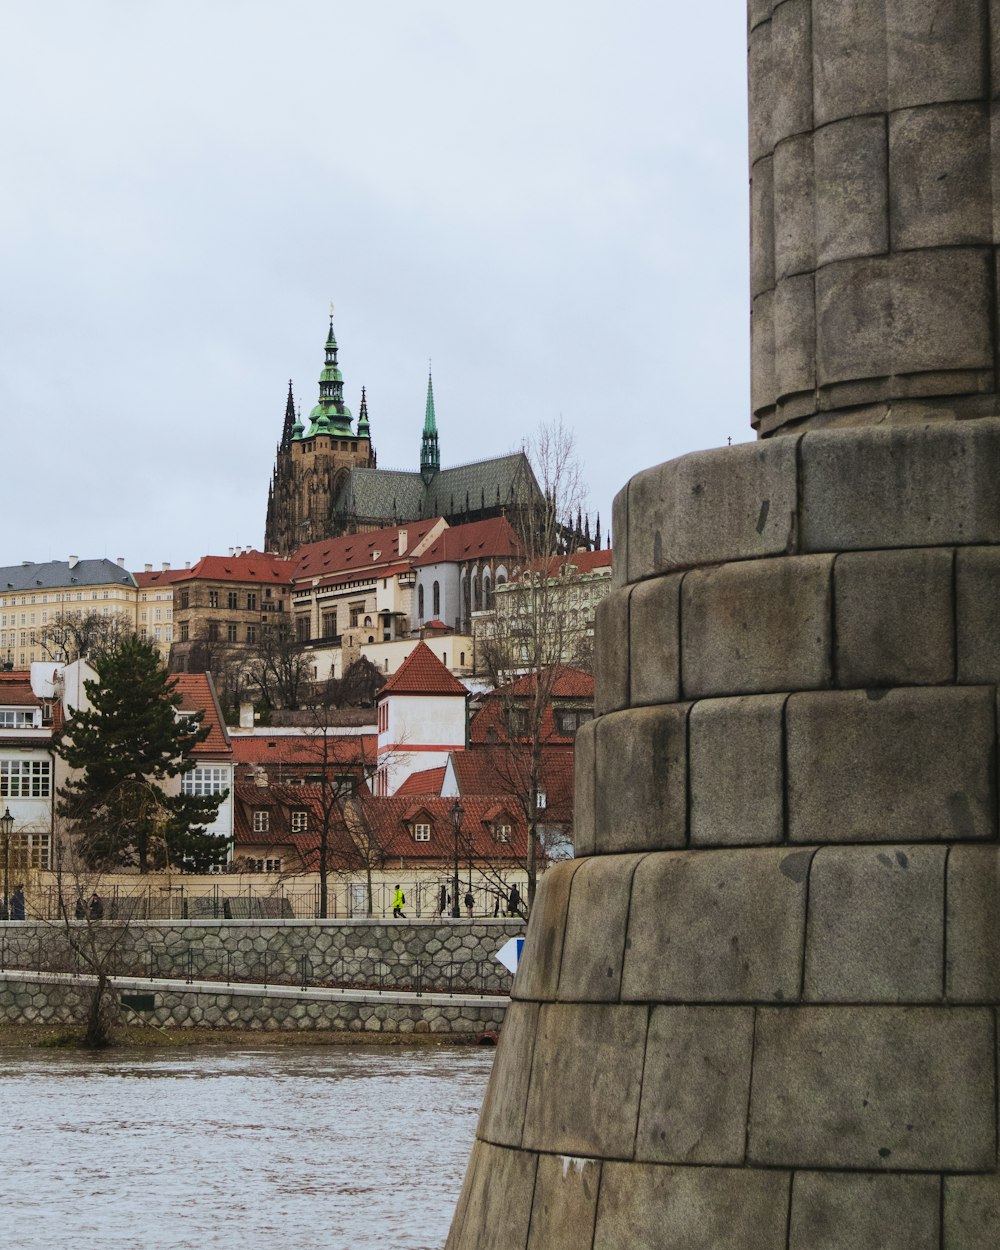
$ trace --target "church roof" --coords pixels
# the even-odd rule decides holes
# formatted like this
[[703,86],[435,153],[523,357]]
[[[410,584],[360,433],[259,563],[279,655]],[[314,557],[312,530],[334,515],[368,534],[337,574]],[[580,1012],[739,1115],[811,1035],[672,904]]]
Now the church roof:
[[437,658],[425,643],[419,642],[400,667],[389,679],[378,696],[380,700],[389,694],[438,695],[467,695],[467,689]]

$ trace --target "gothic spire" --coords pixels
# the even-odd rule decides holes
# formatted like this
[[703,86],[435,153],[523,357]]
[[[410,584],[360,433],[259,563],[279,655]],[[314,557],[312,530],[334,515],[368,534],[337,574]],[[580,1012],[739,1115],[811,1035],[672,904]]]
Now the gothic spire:
[[367,407],[366,394],[366,389],[363,385],[361,395],[361,401],[358,422],[357,433],[359,438],[370,438],[370,430]]
[[333,327],[333,314],[331,306],[329,331],[324,347],[325,358],[319,381],[319,400],[310,414],[310,425],[305,437],[311,437],[317,434],[351,435],[352,430],[352,415],[343,400],[343,378],[338,366],[338,348]]
[[282,434],[279,446],[279,451],[286,452],[290,449],[293,436],[293,428],[295,421],[295,409],[293,393],[292,380],[289,378],[288,391]]
[[427,483],[440,471],[440,458],[433,391],[432,376],[429,368],[424,422],[421,449],[420,470],[423,480]]

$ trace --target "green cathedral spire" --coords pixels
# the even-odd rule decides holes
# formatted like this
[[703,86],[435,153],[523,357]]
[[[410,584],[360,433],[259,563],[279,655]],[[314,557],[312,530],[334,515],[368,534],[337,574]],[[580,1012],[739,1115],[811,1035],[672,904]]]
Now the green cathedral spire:
[[333,327],[333,316],[331,311],[328,336],[324,346],[325,358],[319,381],[319,401],[310,414],[310,426],[304,437],[308,438],[318,434],[348,435],[352,434],[352,415],[343,400],[343,379],[338,366],[338,349]]
[[420,473],[426,484],[440,471],[440,458],[433,391],[432,376],[429,369],[424,423],[421,448]]
[[361,395],[361,401],[359,413],[357,432],[359,438],[370,438],[370,427],[368,415],[366,395],[366,389],[363,385]]

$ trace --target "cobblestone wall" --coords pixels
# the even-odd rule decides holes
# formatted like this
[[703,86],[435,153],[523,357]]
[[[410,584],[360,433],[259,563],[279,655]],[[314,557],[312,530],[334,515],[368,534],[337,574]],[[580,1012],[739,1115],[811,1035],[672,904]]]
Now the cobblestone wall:
[[[227,979],[261,982],[308,980],[312,984],[336,984],[346,980],[356,984],[413,985],[418,974],[425,986],[449,986],[487,992],[508,992],[512,977],[494,957],[510,936],[524,932],[522,921],[484,919],[446,921],[208,921],[132,922],[124,933],[114,924],[94,925],[92,931],[98,940],[116,944],[112,968],[120,975],[153,975],[166,978]],[[60,925],[26,923],[0,924],[0,966],[55,971],[75,967],[75,956]]]

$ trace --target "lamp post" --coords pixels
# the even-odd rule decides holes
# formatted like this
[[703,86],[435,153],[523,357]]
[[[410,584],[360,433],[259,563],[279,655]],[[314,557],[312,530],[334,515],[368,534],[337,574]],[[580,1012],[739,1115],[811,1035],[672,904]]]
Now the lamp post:
[[2,829],[3,853],[3,913],[2,918],[6,920],[10,919],[9,902],[9,857],[10,839],[14,823],[14,818],[7,806],[3,815],[0,819],[0,829]]
[[454,836],[454,864],[451,918],[460,918],[459,893],[459,842],[464,811],[457,796],[451,810]]

